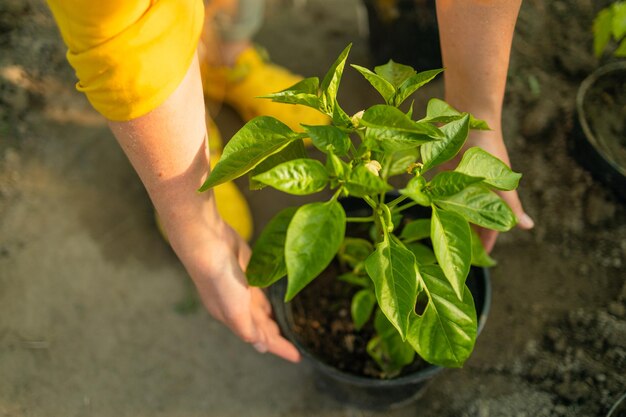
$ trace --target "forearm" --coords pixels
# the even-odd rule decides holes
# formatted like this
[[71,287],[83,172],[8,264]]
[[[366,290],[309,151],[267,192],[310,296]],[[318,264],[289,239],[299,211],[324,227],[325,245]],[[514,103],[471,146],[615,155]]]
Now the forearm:
[[[219,224],[219,217],[216,210],[212,192],[202,193],[197,192],[209,170],[209,153],[206,141],[206,133],[203,96],[197,61],[195,58],[182,83],[165,102],[148,114],[126,122],[109,122],[110,127],[144,185],[167,231],[175,229],[188,231],[185,235],[186,244],[207,237],[188,235],[197,231],[211,230],[211,226]],[[181,234],[171,234],[172,245],[177,252],[181,244],[177,239]],[[210,227],[200,227],[204,223]]]
[[511,46],[515,24],[522,0],[437,0],[437,12],[439,24],[445,79],[446,100],[452,105],[462,111],[468,111],[476,117],[485,119],[494,130],[499,130],[501,126],[501,112],[507,76]]

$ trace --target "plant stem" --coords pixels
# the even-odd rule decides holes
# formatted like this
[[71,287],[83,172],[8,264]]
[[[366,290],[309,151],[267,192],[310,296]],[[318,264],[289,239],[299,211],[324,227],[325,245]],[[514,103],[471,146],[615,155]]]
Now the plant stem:
[[379,205],[372,199],[372,198],[368,196],[364,196],[363,198],[365,202],[369,205],[374,209]]
[[339,187],[332,197],[330,201],[335,201],[337,200],[339,196],[342,191],[343,187]]
[[369,216],[367,217],[346,217],[346,222],[372,222],[374,221],[374,217],[373,216]]
[[407,196],[402,195],[397,198],[393,200],[389,203],[387,204],[390,209],[392,209],[398,204],[402,202],[408,198]]
[[417,202],[413,201],[411,202],[406,204],[402,206],[395,208],[394,212],[400,212],[404,210],[414,206],[418,204]]

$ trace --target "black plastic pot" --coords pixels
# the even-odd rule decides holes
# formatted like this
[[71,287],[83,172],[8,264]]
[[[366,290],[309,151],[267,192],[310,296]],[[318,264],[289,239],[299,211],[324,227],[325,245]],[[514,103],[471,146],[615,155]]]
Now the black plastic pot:
[[409,65],[419,70],[442,68],[442,61],[439,43],[439,35],[434,0],[398,0],[392,1],[370,0],[363,0],[368,15],[370,51],[375,65],[380,65],[385,63],[390,59],[403,64]]
[[[626,98],[626,62],[621,61],[609,64],[598,69],[584,80],[579,88],[576,99],[576,105],[577,115],[573,132],[572,150],[574,158],[597,179],[611,189],[617,197],[626,202],[626,102],[616,102],[617,97],[612,93],[621,91],[621,101]],[[596,119],[600,113],[604,118],[610,112],[619,112],[613,116],[618,123],[614,126],[607,126]]]
[[[317,376],[316,384],[319,389],[328,393],[343,403],[363,408],[380,410],[398,408],[417,400],[423,393],[427,385],[434,376],[441,372],[446,368],[430,365],[414,373],[387,380],[369,378],[365,376],[358,376],[341,371],[317,358],[315,353],[307,349],[297,338],[293,331],[294,321],[290,303],[285,304],[283,300],[286,288],[286,280],[282,279],[269,288],[269,297],[272,304],[276,319],[283,333],[299,350],[304,358],[312,364]],[[473,296],[478,316],[478,335],[482,330],[486,321],[491,302],[491,286],[489,273],[487,269],[473,267],[466,282]],[[362,200],[351,198],[340,200],[349,216],[371,215],[371,210],[363,205]],[[423,216],[423,208],[416,208],[413,212],[408,214],[416,217]]]

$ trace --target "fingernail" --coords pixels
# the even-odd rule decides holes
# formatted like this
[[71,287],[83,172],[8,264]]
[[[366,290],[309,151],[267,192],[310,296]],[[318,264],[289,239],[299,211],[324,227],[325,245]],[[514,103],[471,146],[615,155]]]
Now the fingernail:
[[523,229],[531,229],[535,226],[533,219],[525,213],[518,219],[518,226]]
[[259,342],[257,342],[252,345],[256,351],[257,350],[260,353],[266,353],[268,349],[265,343]]

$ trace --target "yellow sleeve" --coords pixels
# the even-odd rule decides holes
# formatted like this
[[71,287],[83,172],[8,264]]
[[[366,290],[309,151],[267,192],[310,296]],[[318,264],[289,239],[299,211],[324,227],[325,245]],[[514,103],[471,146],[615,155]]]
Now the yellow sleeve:
[[47,0],[68,48],[67,59],[74,69],[78,78],[77,89],[85,93],[94,108],[110,120],[117,121],[130,120],[146,114],[161,104],[177,88],[187,71],[194,56],[204,19],[203,0]]

